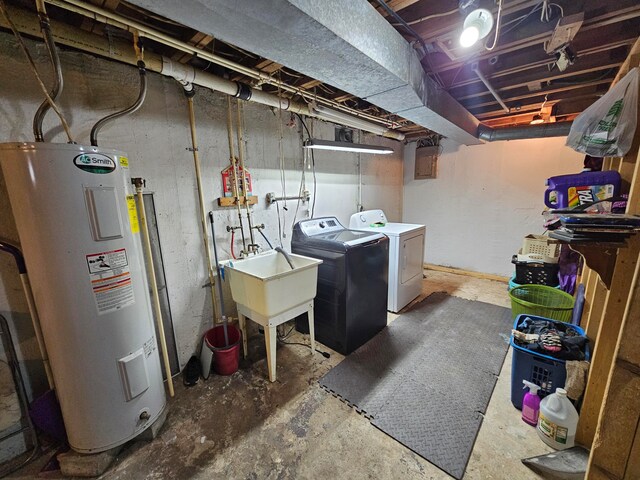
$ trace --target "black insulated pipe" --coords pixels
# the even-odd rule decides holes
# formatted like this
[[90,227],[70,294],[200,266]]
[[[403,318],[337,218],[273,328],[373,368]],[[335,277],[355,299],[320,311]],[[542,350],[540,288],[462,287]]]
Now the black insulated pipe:
[[24,257],[21,251],[18,247],[4,241],[0,241],[0,250],[10,254],[14,257],[15,262],[18,269],[19,274],[24,274],[27,272]]
[[146,96],[147,88],[146,67],[144,62],[140,60],[136,63],[139,69],[140,83],[140,87],[139,96],[133,104],[127,108],[118,112],[109,115],[99,120],[93,127],[90,134],[91,146],[98,146],[98,135],[101,129],[108,123],[119,118],[127,115],[133,113],[138,110],[143,103]]
[[572,123],[568,122],[547,123],[536,125],[518,126],[514,127],[494,128],[482,125],[478,129],[478,138],[488,142],[510,140],[556,137],[568,136]]
[[[55,103],[63,89],[63,78],[62,71],[58,54],[51,31],[49,19],[46,15],[40,13],[40,27],[42,32],[45,45],[49,54],[51,63],[54,71],[54,84],[49,95]],[[33,131],[36,142],[44,142],[44,138],[42,128],[44,118],[51,106],[46,98],[39,107],[34,116],[33,123]]]

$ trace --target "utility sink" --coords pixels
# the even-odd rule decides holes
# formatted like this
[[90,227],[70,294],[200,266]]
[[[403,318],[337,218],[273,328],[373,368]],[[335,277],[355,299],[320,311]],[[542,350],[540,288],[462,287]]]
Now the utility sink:
[[323,261],[295,254],[289,254],[295,269],[292,269],[283,255],[275,251],[268,252],[239,260],[224,262],[225,272],[229,279],[233,300],[237,303],[265,317],[273,317],[314,299],[316,295],[318,267]]

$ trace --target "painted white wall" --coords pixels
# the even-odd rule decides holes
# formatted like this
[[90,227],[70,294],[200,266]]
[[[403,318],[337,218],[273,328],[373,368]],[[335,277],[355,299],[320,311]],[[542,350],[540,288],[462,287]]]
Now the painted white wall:
[[[185,364],[197,348],[201,333],[212,324],[212,308],[209,290],[201,287],[208,282],[198,210],[196,183],[192,159],[186,102],[180,86],[174,81],[150,72],[148,97],[139,111],[104,128],[99,138],[101,146],[119,149],[129,154],[131,175],[146,178],[148,190],[155,192],[155,202],[173,320],[181,365]],[[315,155],[317,184],[316,215],[334,215],[347,225],[350,215],[357,210],[359,192],[358,164],[362,169],[362,200],[365,208],[384,207],[390,217],[399,220],[402,215],[402,143],[362,134],[362,142],[388,145],[396,152],[382,157],[335,152],[322,152]],[[78,142],[87,144],[90,129],[96,120],[131,103],[137,94],[138,81],[136,68],[65,50],[61,55],[66,86],[59,103]],[[220,171],[228,165],[229,154],[226,126],[227,96],[200,89],[195,98],[197,128],[207,207],[215,211],[220,260],[230,258],[230,237],[224,227],[238,223],[236,210],[219,208],[216,202],[222,191]],[[278,112],[261,105],[245,103],[247,156],[246,163],[253,176],[254,191],[260,198],[254,212],[254,222],[267,224],[266,233],[274,245],[279,242],[276,206],[266,207],[265,196],[269,191],[281,195],[279,142],[280,134]],[[36,83],[12,37],[0,33],[0,141],[32,141],[31,123],[33,115],[42,98]],[[0,312],[8,318],[18,340],[21,358],[27,362],[27,377],[38,391],[44,387],[36,343],[15,267],[8,255],[0,255]],[[284,164],[287,195],[297,195],[303,159],[302,131],[288,113],[282,112]],[[14,241],[18,238],[4,183],[0,174],[0,237]],[[296,202],[290,200],[281,212],[284,245],[288,250]],[[45,139],[60,142],[66,141],[52,111],[45,120]],[[333,139],[333,124],[309,120],[307,124],[317,138]],[[42,44],[27,42],[47,79],[49,69]],[[305,170],[306,188],[313,193],[312,171]],[[301,205],[298,219],[308,216],[308,205]],[[239,253],[241,247],[238,233],[234,250]],[[228,309],[234,308],[227,291]],[[266,245],[259,237],[258,244]]]
[[447,140],[443,140],[443,151],[438,160],[437,179],[414,180],[416,143],[405,146],[404,195],[403,221],[425,224],[427,228],[425,251],[425,262],[433,264],[454,267],[472,271],[511,276],[514,269],[509,259],[519,249],[526,234],[543,232],[543,219],[545,180],[551,176],[581,172],[583,156],[564,145],[565,137],[494,142],[475,146],[461,146]]

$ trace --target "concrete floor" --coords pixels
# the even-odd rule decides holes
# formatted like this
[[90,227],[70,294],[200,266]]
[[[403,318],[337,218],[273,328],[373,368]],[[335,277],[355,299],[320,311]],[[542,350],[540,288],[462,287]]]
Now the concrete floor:
[[[229,377],[213,376],[186,390],[178,378],[176,397],[171,400],[168,418],[158,437],[151,443],[134,443],[122,452],[114,465],[102,478],[109,479],[153,478],[298,479],[324,478],[365,479],[446,479],[451,477],[371,425],[368,420],[318,386],[317,380],[344,357],[334,352],[329,360],[316,353],[312,359],[308,348],[292,345],[278,346],[278,381],[272,384],[267,381],[262,336],[257,333],[250,338],[250,360],[237,373]],[[548,448],[538,439],[534,429],[521,421],[520,413],[509,404],[511,353],[509,351],[481,428],[464,479],[508,479],[512,480],[540,478],[521,464],[520,459],[548,452]],[[422,295],[443,291],[464,298],[509,306],[504,283],[427,270]],[[33,478],[47,458],[43,457],[11,478]],[[300,341],[298,334],[290,341]],[[397,317],[390,314],[390,322]]]

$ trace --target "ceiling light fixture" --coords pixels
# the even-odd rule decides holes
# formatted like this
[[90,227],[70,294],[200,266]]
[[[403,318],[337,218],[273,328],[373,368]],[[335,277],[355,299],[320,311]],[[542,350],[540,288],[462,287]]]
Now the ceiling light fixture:
[[361,153],[382,154],[391,154],[394,150],[388,147],[385,147],[373,145],[360,144],[345,142],[333,141],[314,139],[304,141],[303,148],[337,151],[341,151]]
[[530,122],[531,125],[536,125],[541,124],[546,122],[544,120],[541,114],[535,114]]
[[323,106],[312,103],[309,106],[310,110],[319,118],[324,120],[354,128],[367,131],[382,136],[387,129],[382,126],[354,116]]
[[476,9],[466,16],[463,26],[463,30],[459,40],[462,47],[467,48],[472,46],[480,39],[484,38],[489,34],[493,27],[493,16],[489,10],[485,9]]

